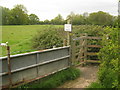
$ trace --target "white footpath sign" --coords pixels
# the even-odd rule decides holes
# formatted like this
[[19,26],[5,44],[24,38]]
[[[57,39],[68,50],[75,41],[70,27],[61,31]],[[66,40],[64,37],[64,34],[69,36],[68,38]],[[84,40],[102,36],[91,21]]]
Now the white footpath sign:
[[65,24],[64,26],[64,30],[67,31],[71,32],[72,30],[72,25],[70,24]]

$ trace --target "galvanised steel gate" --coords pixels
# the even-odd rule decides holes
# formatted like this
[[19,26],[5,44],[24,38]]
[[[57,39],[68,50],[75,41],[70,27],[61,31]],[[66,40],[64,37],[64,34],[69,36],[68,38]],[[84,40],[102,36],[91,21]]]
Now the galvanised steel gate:
[[[4,87],[9,87],[17,85],[21,83],[29,82],[34,80],[39,79],[46,76],[61,70],[68,68],[70,65],[70,60],[69,62],[70,55],[69,51],[70,47],[69,46],[65,46],[63,47],[55,48],[41,51],[37,51],[23,54],[12,55],[10,58],[10,63],[11,71],[8,70],[7,57],[0,57],[0,65],[2,65],[2,71],[0,71],[0,78],[2,78],[2,82],[0,82],[1,87],[6,88]],[[10,72],[11,74],[8,73]]]

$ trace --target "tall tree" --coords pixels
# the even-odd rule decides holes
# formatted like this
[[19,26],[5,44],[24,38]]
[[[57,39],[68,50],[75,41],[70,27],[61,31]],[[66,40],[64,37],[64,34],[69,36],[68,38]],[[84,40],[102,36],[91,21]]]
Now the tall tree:
[[88,12],[84,12],[83,14],[84,22],[83,23],[85,24],[89,24],[88,17],[89,17],[89,13]]
[[44,19],[44,24],[50,24],[51,23],[47,18],[45,21]]
[[0,25],[2,25],[2,7],[0,5]]
[[80,25],[85,23],[85,18],[87,17],[83,17],[85,16],[79,14],[75,14],[72,12],[71,11],[70,15],[67,16],[67,21],[68,21],[74,25]]
[[39,19],[37,15],[33,14],[30,14],[29,17],[29,24],[33,24],[31,25],[35,24],[38,24],[39,23]]
[[71,12],[67,17],[66,19],[67,23],[72,23],[73,25],[73,20],[75,16],[74,12]]
[[112,16],[109,14],[105,12],[101,11],[98,12],[92,13],[91,13],[89,17],[89,21],[91,24],[104,25],[112,25],[113,23],[113,16]]
[[59,14],[57,15],[59,16],[57,16],[53,19],[51,21],[52,24],[60,25],[64,24],[64,20],[62,16]]
[[21,5],[16,5],[11,11],[12,15],[11,22],[11,24],[17,25],[21,25],[28,24],[28,20],[29,20],[27,13],[27,10],[23,5],[19,4]]
[[11,16],[11,10],[10,12],[9,8],[4,7],[0,7],[1,8],[0,11],[2,14],[2,24],[5,25],[9,25]]

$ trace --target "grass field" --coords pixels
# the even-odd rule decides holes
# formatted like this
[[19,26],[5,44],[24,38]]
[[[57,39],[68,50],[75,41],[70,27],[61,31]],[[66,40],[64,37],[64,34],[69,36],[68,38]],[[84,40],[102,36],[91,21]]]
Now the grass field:
[[[2,41],[0,41],[1,44],[1,42],[3,43],[8,42],[11,48],[11,55],[15,54],[28,52],[32,51],[36,51],[32,48],[32,43],[33,43],[31,39],[36,35],[39,30],[40,32],[40,33],[44,31],[45,30],[50,30],[55,29],[55,31],[58,27],[58,30],[64,29],[64,27],[63,29],[64,25],[10,25],[8,26],[2,26]],[[103,33],[103,28],[101,26],[95,25],[97,26],[93,25],[77,25],[79,26],[75,25],[77,26],[73,26],[73,34],[74,34],[78,37],[79,37],[81,33],[87,33],[88,35],[97,36],[101,36],[102,31]],[[6,49],[4,48],[2,48],[2,54],[0,54],[0,56],[6,56]],[[63,31],[60,35],[63,37],[65,36],[64,32]]]
[[[10,25],[12,26],[8,25],[10,26],[2,26],[2,41],[0,41],[1,44],[1,42],[3,43],[8,42],[11,48],[11,54],[23,53],[25,52],[34,51],[31,46],[32,42],[31,43],[31,38],[38,32],[36,31],[40,31],[45,30],[46,27],[50,27],[50,25]],[[2,50],[2,54],[4,55],[0,55],[1,56],[5,56],[6,54],[6,50],[3,46]],[[56,27],[61,27],[63,26],[57,25],[53,26]]]

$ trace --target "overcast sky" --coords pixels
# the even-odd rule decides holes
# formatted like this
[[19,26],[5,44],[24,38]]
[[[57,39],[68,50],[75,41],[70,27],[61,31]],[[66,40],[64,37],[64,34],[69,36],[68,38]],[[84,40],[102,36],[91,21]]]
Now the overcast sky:
[[85,12],[92,13],[90,12],[104,11],[110,13],[112,15],[117,15],[118,13],[118,0],[0,0],[0,6],[3,6],[11,9],[12,7],[13,9],[14,5],[18,4],[22,4],[27,8],[28,12],[28,14],[29,14],[33,13],[37,15],[40,19],[41,20],[49,19],[49,20],[54,18],[55,17],[59,14],[61,14],[65,19],[66,17],[71,12],[82,14]]

